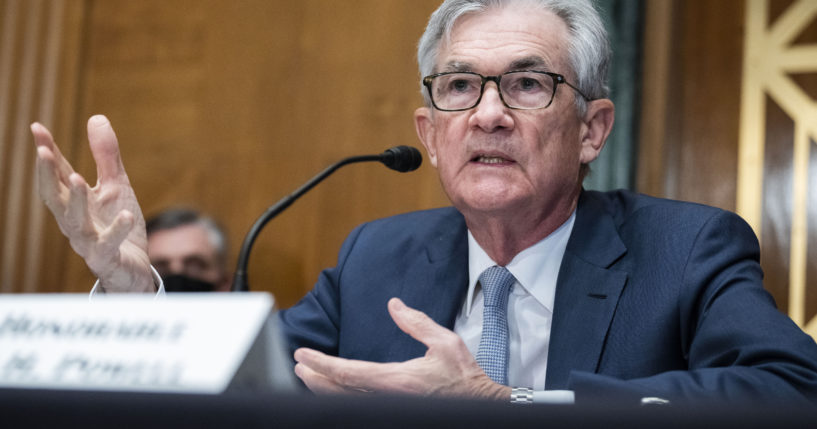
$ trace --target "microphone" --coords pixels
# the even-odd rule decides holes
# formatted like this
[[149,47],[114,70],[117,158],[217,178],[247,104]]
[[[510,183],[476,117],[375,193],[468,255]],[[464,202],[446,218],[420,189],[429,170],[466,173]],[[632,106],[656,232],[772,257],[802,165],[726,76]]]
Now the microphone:
[[408,172],[416,170],[422,164],[422,156],[416,148],[402,145],[388,149],[379,155],[380,161],[389,168],[401,172]]
[[379,155],[367,155],[348,157],[331,165],[290,194],[268,208],[255,222],[245,237],[241,247],[231,290],[241,292],[250,291],[247,279],[247,271],[250,251],[262,228],[271,220],[287,208],[296,200],[342,166],[354,163],[374,161],[379,161],[389,168],[401,172],[408,172],[416,170],[422,164],[422,155],[416,148],[408,146],[399,146],[388,149]]

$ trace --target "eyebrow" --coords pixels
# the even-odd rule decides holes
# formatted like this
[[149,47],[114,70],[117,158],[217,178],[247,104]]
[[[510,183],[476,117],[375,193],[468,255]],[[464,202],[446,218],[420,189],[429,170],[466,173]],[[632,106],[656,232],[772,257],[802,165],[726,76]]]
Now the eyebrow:
[[538,68],[547,68],[547,62],[544,58],[537,56],[529,56],[513,61],[510,66],[508,70],[516,70]]
[[443,67],[442,72],[461,72],[472,71],[474,68],[473,64],[466,62],[454,61],[450,61]]
[[[548,69],[547,65],[548,63],[545,59],[539,56],[528,56],[512,61],[506,71],[522,70],[529,69],[537,69],[539,68]],[[473,71],[475,68],[473,64],[468,62],[454,61],[450,61],[442,68],[441,72],[466,72]]]

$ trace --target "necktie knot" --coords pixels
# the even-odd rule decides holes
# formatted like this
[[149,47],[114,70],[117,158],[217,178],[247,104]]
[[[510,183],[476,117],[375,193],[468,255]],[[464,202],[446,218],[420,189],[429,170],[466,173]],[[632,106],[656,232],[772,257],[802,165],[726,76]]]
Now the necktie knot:
[[504,267],[493,266],[483,271],[479,278],[480,283],[483,289],[484,301],[484,306],[507,308],[508,294],[515,280],[512,274]]

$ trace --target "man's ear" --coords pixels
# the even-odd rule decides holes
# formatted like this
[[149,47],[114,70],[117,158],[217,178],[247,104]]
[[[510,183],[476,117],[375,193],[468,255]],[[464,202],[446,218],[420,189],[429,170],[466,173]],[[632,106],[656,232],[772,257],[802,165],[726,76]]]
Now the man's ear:
[[583,133],[581,141],[581,152],[580,159],[582,164],[588,164],[597,158],[605,144],[606,140],[610,133],[614,122],[615,107],[612,101],[608,99],[599,99],[587,102],[587,110],[583,119]]
[[415,110],[414,117],[415,127],[417,134],[427,153],[429,161],[435,168],[437,167],[436,146],[433,117],[432,116],[433,113],[430,107],[422,107]]

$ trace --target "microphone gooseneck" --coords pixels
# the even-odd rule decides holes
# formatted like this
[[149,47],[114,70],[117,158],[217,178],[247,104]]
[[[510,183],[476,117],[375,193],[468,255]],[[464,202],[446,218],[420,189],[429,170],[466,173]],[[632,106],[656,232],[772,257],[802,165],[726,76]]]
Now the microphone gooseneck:
[[354,163],[374,161],[379,161],[391,169],[401,172],[409,172],[417,169],[422,164],[422,156],[417,149],[409,146],[398,146],[389,149],[378,155],[367,155],[348,157],[331,165],[290,194],[268,208],[256,221],[246,235],[241,247],[232,286],[232,291],[250,291],[247,279],[247,272],[250,252],[257,237],[265,225],[276,216],[287,208],[296,200],[342,166]]

